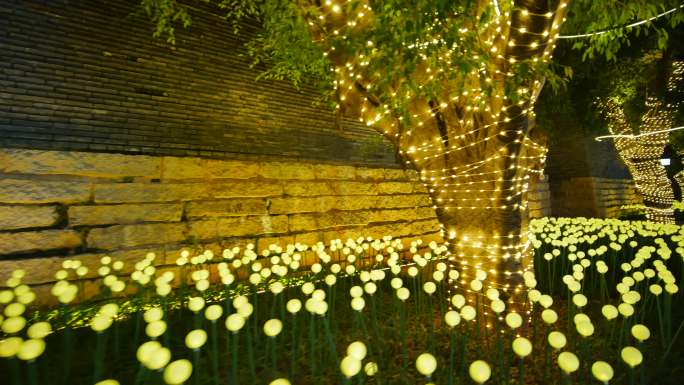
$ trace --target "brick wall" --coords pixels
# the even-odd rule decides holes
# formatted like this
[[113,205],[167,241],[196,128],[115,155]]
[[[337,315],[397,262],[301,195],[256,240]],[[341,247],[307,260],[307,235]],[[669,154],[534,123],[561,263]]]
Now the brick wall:
[[568,134],[556,137],[550,142],[547,167],[545,171],[549,177],[549,187],[551,203],[551,212],[552,216],[618,217],[620,206],[641,203],[641,198],[635,190],[634,183],[628,171],[618,157],[612,142],[608,141],[596,142],[591,135],[581,134],[581,129],[573,125],[573,121],[569,118],[558,124],[565,124]]
[[201,249],[208,247],[218,253],[223,247],[252,242],[261,250],[273,243],[284,244],[298,242],[312,244],[337,238],[392,235],[397,237],[439,240],[439,225],[425,190],[414,172],[388,168],[372,168],[311,163],[261,162],[184,157],[161,157],[52,151],[0,149],[0,281],[3,285],[13,269],[23,268],[32,273],[27,275],[30,284],[45,284],[54,280],[53,275],[66,257],[80,259],[88,266],[95,267],[102,256],[107,255],[129,262],[139,260],[152,251],[159,255],[156,261],[160,266],[173,264],[182,248]]
[[579,177],[565,180],[552,187],[552,203],[554,216],[614,217],[618,217],[620,213],[620,206],[643,203],[642,198],[637,192],[632,180],[589,177]]
[[529,218],[539,218],[551,215],[551,200],[548,179],[544,174],[543,178],[538,179],[532,183],[527,194],[528,204],[528,214]]
[[153,25],[138,7],[139,0],[41,0],[8,0],[0,4],[0,147],[47,149],[229,158],[262,159],[266,156],[387,166],[396,164],[393,150],[387,141],[351,116],[342,120],[343,131],[335,129],[333,112],[312,105],[318,96],[317,91],[305,85],[298,91],[287,81],[254,81],[260,69],[250,69],[243,44],[256,29],[245,24],[240,36],[233,35],[231,24],[220,17],[221,11],[200,2],[193,2],[193,24],[188,31],[178,28],[176,47],[152,37]]

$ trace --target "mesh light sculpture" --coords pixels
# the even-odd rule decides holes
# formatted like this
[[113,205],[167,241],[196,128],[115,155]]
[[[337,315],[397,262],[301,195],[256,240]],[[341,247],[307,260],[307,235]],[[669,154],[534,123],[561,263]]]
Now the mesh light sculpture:
[[[646,210],[646,217],[652,221],[666,223],[674,223],[672,204],[674,200],[674,194],[665,169],[660,160],[666,146],[669,142],[669,132],[659,132],[672,127],[677,107],[677,103],[666,103],[656,97],[648,97],[646,101],[647,112],[642,116],[638,135],[633,135],[633,130],[626,117],[623,108],[611,99],[599,101],[598,105],[606,117],[611,134],[620,135],[614,138],[615,147],[621,159],[626,165],[634,180],[637,190],[642,196]],[[672,66],[672,73],[667,83],[667,91],[671,93],[676,91],[681,82],[684,75],[684,62],[674,62]]]
[[[450,249],[451,267],[459,273],[449,275],[453,287],[468,292],[474,279],[484,280],[484,288],[498,288],[507,298],[522,290],[523,275],[526,269],[523,259],[529,245],[526,232],[520,231],[526,208],[526,192],[531,179],[542,172],[547,149],[533,136],[533,105],[545,81],[536,69],[549,63],[567,7],[567,1],[528,0],[506,1],[472,1],[472,7],[454,12],[452,17],[440,18],[427,14],[420,17],[434,19],[433,34],[406,43],[401,49],[425,59],[413,68],[406,68],[406,78],[400,81],[386,82],[376,66],[371,65],[380,47],[378,42],[369,39],[365,47],[352,49],[345,42],[375,25],[374,12],[368,1],[325,1],[311,7],[307,19],[313,40],[323,47],[334,68],[337,110],[359,115],[361,121],[375,128],[394,144],[407,164],[419,171],[421,180],[429,192]],[[422,88],[439,91],[428,96],[420,94]],[[514,81],[525,69],[531,69],[522,81]],[[458,66],[453,63],[465,57],[471,62]],[[418,84],[418,90],[405,85],[409,83]]]

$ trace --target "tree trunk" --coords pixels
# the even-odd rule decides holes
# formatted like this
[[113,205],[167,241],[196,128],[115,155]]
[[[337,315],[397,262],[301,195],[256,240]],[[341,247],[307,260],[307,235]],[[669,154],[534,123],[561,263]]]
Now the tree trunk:
[[[473,151],[453,156],[449,153],[432,163],[422,162],[417,164],[423,181],[430,193],[450,251],[450,266],[460,272],[458,280],[452,283],[456,293],[476,294],[470,286],[474,279],[484,283],[482,291],[493,288],[498,290],[502,299],[506,299],[511,303],[520,301],[514,294],[523,292],[523,274],[527,270],[529,258],[526,259],[527,233],[523,228],[526,204],[524,200],[531,176],[543,163],[545,149],[535,144],[527,135],[529,131],[528,118],[521,107],[510,107],[507,112],[516,118],[489,130],[489,134],[505,131],[507,135],[498,135],[478,151]],[[450,170],[445,176],[444,169]]]
[[620,135],[614,139],[615,146],[620,158],[627,167],[635,182],[636,188],[642,197],[646,208],[646,215],[649,220],[661,223],[674,223],[674,213],[672,207],[674,196],[671,183],[664,167],[660,162],[665,147],[669,142],[669,132],[659,132],[670,127],[673,121],[674,113],[670,104],[666,105],[654,98],[649,98],[646,103],[648,110],[643,117],[639,132],[648,136],[630,136],[633,132],[631,127],[626,118],[622,107],[615,104],[612,100],[600,101],[599,106],[603,111],[609,123],[609,127],[611,134]]
[[[529,137],[534,104],[544,81],[535,76],[536,66],[550,62],[558,33],[568,7],[566,0],[517,0],[512,4],[479,0],[466,9],[473,21],[466,21],[458,31],[476,31],[476,47],[460,52],[458,36],[448,36],[455,41],[450,53],[488,59],[471,68],[448,65],[433,68],[421,63],[412,68],[406,79],[399,79],[381,89],[372,81],[382,74],[365,72],[367,58],[347,50],[327,49],[328,56],[334,66],[336,91],[340,101],[336,108],[356,116],[391,140],[408,166],[417,170],[430,194],[450,250],[451,266],[459,270],[460,278],[455,285],[466,291],[479,269],[488,274],[482,289],[497,288],[505,298],[522,289],[526,235],[521,229],[526,206],[525,197],[530,175],[543,164],[546,149]],[[400,93],[402,82],[425,84],[435,73],[447,73],[433,95],[410,99],[407,92]],[[313,39],[326,45],[325,31],[340,30],[348,20],[323,17],[310,22]],[[411,101],[399,112],[390,109],[396,99]],[[372,8],[364,9],[364,18],[372,18]],[[405,109],[412,118],[405,120]],[[515,76],[525,70],[526,76]],[[434,41],[428,35],[426,41]]]

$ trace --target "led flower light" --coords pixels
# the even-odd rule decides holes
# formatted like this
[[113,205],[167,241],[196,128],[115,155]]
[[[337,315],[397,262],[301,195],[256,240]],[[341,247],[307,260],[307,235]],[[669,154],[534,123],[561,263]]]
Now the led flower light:
[[499,314],[505,310],[505,304],[502,300],[498,299],[494,299],[489,307],[497,314]]
[[626,318],[629,317],[634,314],[634,307],[631,305],[627,303],[622,303],[618,305],[618,311],[622,316]]
[[166,384],[173,385],[179,385],[184,383],[191,376],[193,368],[192,367],[192,363],[186,359],[181,359],[172,362],[165,367],[163,374],[163,378]]
[[205,318],[210,321],[212,321],[212,322],[217,320],[221,317],[223,313],[223,309],[220,305],[214,304],[209,306],[205,309]]
[[594,327],[592,323],[590,322],[585,321],[581,321],[576,324],[576,329],[579,334],[583,337],[588,337],[594,334]]
[[166,322],[162,320],[158,320],[150,323],[147,325],[145,330],[147,335],[151,338],[157,338],[162,335],[166,332],[167,326]]
[[583,308],[587,303],[588,302],[586,296],[585,296],[582,294],[574,294],[572,298],[573,303],[579,308]]
[[163,347],[161,345],[158,341],[148,341],[139,346],[136,352],[136,357],[138,361],[147,366],[147,363],[151,361],[155,355],[156,351]]
[[476,383],[481,384],[485,383],[491,376],[491,369],[488,363],[482,360],[475,360],[469,367],[469,375]]
[[147,359],[144,364],[149,370],[156,371],[160,370],[166,366],[170,362],[171,356],[171,351],[167,348],[161,346],[152,353]]
[[458,312],[454,311],[455,310],[451,310],[447,312],[446,312],[444,317],[445,321],[446,324],[451,328],[455,327],[456,326],[460,323],[461,318]]
[[287,302],[286,307],[287,311],[294,315],[300,311],[302,306],[301,301],[298,299],[292,299]]
[[553,347],[554,349],[559,350],[565,347],[566,343],[567,345],[567,340],[564,334],[558,331],[553,331],[551,332],[550,332],[547,338],[549,345]]
[[521,326],[523,321],[521,316],[517,313],[513,312],[509,313],[505,316],[505,321],[508,326],[512,329],[514,330],[520,327]]
[[639,342],[643,342],[649,339],[650,335],[650,330],[645,325],[639,324],[634,324],[631,329],[631,333]]
[[359,312],[363,310],[365,306],[365,301],[362,297],[352,298],[351,305],[352,309]]
[[460,309],[465,305],[466,301],[464,296],[460,294],[455,294],[457,295],[452,296],[451,301],[452,305],[459,309]]
[[424,283],[423,288],[426,294],[431,295],[435,293],[436,289],[437,288],[435,283],[431,281],[429,281]]
[[290,381],[284,378],[279,378],[270,382],[269,385],[291,385]]
[[557,360],[558,364],[561,369],[566,374],[570,374],[578,370],[579,366],[579,360],[575,354],[571,352],[560,352]]
[[591,368],[592,373],[595,378],[605,384],[607,384],[613,378],[614,372],[612,367],[607,362],[601,361],[596,361]]
[[99,333],[104,331],[110,327],[112,323],[112,318],[107,315],[98,314],[90,320],[90,325],[91,329]]
[[45,344],[44,340],[40,339],[29,339],[23,342],[16,353],[16,357],[24,361],[33,361],[43,353],[45,349]]
[[282,330],[283,325],[281,321],[278,319],[270,319],[264,323],[263,329],[265,334],[269,337],[276,337]]
[[473,320],[476,316],[476,312],[475,308],[469,305],[466,305],[461,308],[460,312],[461,316],[464,320],[469,321]]
[[205,306],[205,302],[203,298],[201,297],[190,297],[188,301],[188,307],[192,312],[197,313],[201,311],[204,307]]
[[207,333],[202,329],[196,329],[191,331],[186,335],[185,340],[185,345],[189,348],[193,350],[199,349],[206,343],[207,337]]
[[355,341],[350,344],[347,349],[347,355],[355,358],[360,361],[361,361],[366,357],[367,351],[366,345],[363,342],[359,341]]
[[410,295],[410,291],[406,288],[404,287],[400,287],[396,292],[397,297],[403,302],[404,302],[408,299]]
[[346,378],[350,378],[358,374],[362,366],[361,361],[356,358],[352,356],[345,356],[340,362],[340,369],[342,373]]
[[512,348],[515,354],[522,358],[528,356],[532,351],[532,345],[530,341],[526,338],[522,337],[517,337],[512,344]]
[[541,314],[542,319],[546,324],[550,325],[556,322],[558,318],[557,314],[554,310],[550,309],[545,309]]
[[371,376],[371,377],[376,375],[378,371],[378,366],[376,362],[370,361],[365,364],[364,368],[364,372],[365,372],[367,376]]
[[601,310],[603,315],[607,320],[611,320],[616,318],[619,314],[618,310],[615,306],[608,304],[609,305],[604,305]]
[[95,385],[120,385],[120,384],[117,380],[113,379],[105,379],[107,380],[103,380],[96,383]]
[[154,307],[145,311],[143,317],[145,321],[145,322],[150,323],[156,321],[158,321],[162,319],[164,314],[162,309],[159,307]]
[[429,353],[423,353],[417,357],[415,364],[417,369],[419,373],[429,378],[435,370],[437,366],[437,362],[434,356]]
[[23,343],[23,339],[20,337],[9,337],[4,339],[0,340],[0,357],[9,358],[15,356],[20,349]]
[[41,321],[43,322],[38,322],[31,325],[27,330],[27,334],[29,338],[36,339],[44,339],[52,332],[52,328],[49,322]]
[[626,363],[632,368],[638,366],[643,360],[643,356],[641,352],[636,348],[631,346],[627,346],[621,350],[621,356],[622,360]]

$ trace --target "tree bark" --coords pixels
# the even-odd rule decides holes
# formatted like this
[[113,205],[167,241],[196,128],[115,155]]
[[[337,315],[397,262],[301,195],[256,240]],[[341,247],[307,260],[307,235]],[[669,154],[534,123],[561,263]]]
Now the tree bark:
[[[375,74],[363,74],[363,65],[353,66],[360,60],[331,49],[329,57],[335,67],[337,92],[341,93],[339,109],[358,116],[393,142],[408,166],[416,169],[429,192],[450,251],[451,266],[459,271],[460,277],[454,285],[465,291],[480,269],[488,274],[483,288],[497,288],[505,298],[522,289],[522,274],[526,268],[524,261],[526,232],[521,231],[526,205],[524,199],[530,177],[543,164],[546,149],[530,137],[534,103],[544,80],[531,76],[516,83],[511,80],[529,64],[550,61],[558,32],[568,6],[567,0],[515,0],[512,7],[499,9],[496,2],[481,0],[476,8],[471,29],[478,30],[479,51],[470,55],[486,55],[491,58],[482,68],[466,71],[456,68],[439,68],[452,72],[441,86],[439,95],[430,100],[411,99],[410,112],[416,118],[409,122],[386,112],[388,101],[378,99],[366,85]],[[410,79],[419,83],[431,75],[430,69],[419,66]],[[482,28],[480,16],[495,4],[498,15]],[[317,30],[332,30],[342,23],[319,27],[321,20],[315,20]],[[317,33],[312,31],[315,40],[323,41]],[[396,88],[382,94],[395,94]]]

